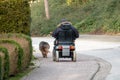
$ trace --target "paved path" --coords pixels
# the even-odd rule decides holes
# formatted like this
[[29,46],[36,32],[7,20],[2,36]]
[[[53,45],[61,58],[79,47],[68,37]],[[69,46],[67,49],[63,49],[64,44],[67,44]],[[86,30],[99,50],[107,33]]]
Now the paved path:
[[110,72],[110,73],[106,79],[107,80],[120,80],[120,47],[113,47],[115,48],[111,48],[98,50],[84,51],[80,52],[87,55],[89,55],[96,56],[101,58],[111,63],[112,67],[111,71]]
[[[120,80],[120,69],[119,71],[120,65],[120,36],[109,36],[103,35],[99,36],[95,35],[93,36],[87,35],[83,35],[82,34],[81,39],[88,41],[88,40],[91,41],[97,41],[101,43],[99,44],[97,44],[96,48],[92,47],[91,49],[89,46],[87,50],[82,50],[81,53],[83,54],[90,55],[94,56],[99,57],[111,63],[112,68],[109,74],[106,79],[107,80]],[[93,46],[95,46],[94,43]],[[93,48],[95,49],[92,49]]]
[[[54,39],[50,37],[32,38],[33,40],[33,46],[36,51],[35,53],[34,51],[34,56],[38,58],[39,59],[35,61],[36,65],[36,66],[40,66],[35,69],[29,74],[20,80],[106,80],[104,79],[111,80],[120,80],[118,79],[110,79],[114,77],[118,78],[120,77],[116,77],[120,74],[118,72],[118,75],[113,74],[115,73],[115,69],[114,71],[113,68],[118,69],[116,63],[114,64],[115,61],[109,60],[110,57],[110,59],[113,57],[108,54],[112,54],[114,55],[114,51],[116,51],[117,54],[119,52],[115,50],[108,50],[109,49],[119,48],[120,44],[119,43],[118,39],[114,40],[116,42],[105,42],[105,40],[102,41],[102,40],[100,37],[101,41],[96,40],[99,38],[90,39],[88,36],[81,36],[81,38],[77,39],[76,42],[77,60],[77,62],[72,62],[68,59],[64,60],[61,60],[61,62],[54,62],[53,63],[51,54],[47,55],[50,57],[46,59],[44,59],[42,58],[40,52],[38,48],[38,45],[40,41],[48,41],[51,46],[50,51],[52,51],[53,43]],[[111,67],[112,65],[112,72],[109,74]],[[108,51],[106,51],[107,48]],[[97,57],[92,57],[95,56]],[[100,57],[102,58],[97,58]],[[110,53],[108,52],[110,51]],[[119,62],[118,60],[117,62]],[[108,74],[108,78],[107,76]],[[93,56],[90,56],[91,55]],[[107,56],[108,55],[110,56]],[[104,59],[106,60],[103,60]]]
[[111,65],[107,62],[99,58],[94,57],[85,55],[79,54],[77,60],[77,62],[72,62],[68,59],[61,60],[60,62],[53,62],[51,57],[47,58],[48,59],[44,59],[40,57],[39,56],[40,61],[39,63],[39,60],[35,60],[36,66],[40,66],[38,67],[32,71],[29,75],[23,78],[22,80],[104,80],[107,75],[109,72],[111,68]]

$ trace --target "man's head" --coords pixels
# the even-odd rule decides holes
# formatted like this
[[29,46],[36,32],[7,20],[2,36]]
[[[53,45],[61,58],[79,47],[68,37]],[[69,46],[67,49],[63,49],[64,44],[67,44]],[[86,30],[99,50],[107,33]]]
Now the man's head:
[[71,22],[70,22],[64,18],[62,19],[61,20],[60,24],[71,24]]
[[65,24],[69,24],[70,26],[71,22],[70,22],[64,18],[62,19],[61,19],[60,23],[56,26],[59,27],[60,27],[64,25]]
[[68,21],[64,18],[65,19],[61,19],[61,24],[62,22],[66,22]]

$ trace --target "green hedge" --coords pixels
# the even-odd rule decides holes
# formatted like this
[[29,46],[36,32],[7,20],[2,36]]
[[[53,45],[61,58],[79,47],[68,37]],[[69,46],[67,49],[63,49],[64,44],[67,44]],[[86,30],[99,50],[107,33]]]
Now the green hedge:
[[29,43],[30,52],[30,56],[29,63],[31,62],[33,50],[32,46],[32,42],[31,37],[24,34],[20,34],[14,33],[16,34],[11,33],[7,33],[7,34],[0,35],[0,38],[2,38],[2,36],[7,36],[5,37],[9,38],[17,36],[15,37],[21,37],[26,39]]
[[[6,33],[8,34],[0,34],[0,44],[3,43],[3,44],[6,43],[10,43],[16,46],[17,47],[18,55],[18,61],[17,65],[19,70],[23,69],[22,68],[23,55],[25,54],[23,50],[20,45],[21,44],[19,44],[13,40],[12,40],[8,38],[13,38],[11,37],[15,38],[14,37],[18,38],[16,37],[21,38],[23,38],[27,40],[29,44],[30,51],[30,55],[29,59],[31,62],[32,54],[33,50],[32,52],[33,48],[32,50],[32,42],[31,37],[23,34],[19,34],[15,33],[16,34],[10,33]],[[6,72],[8,73],[6,77],[10,76],[9,75],[9,71],[5,69]],[[9,66],[9,63],[8,63],[4,66],[8,67],[6,65],[8,64]],[[3,78],[7,80],[9,79],[7,78]],[[30,63],[29,61],[28,65],[28,67]],[[11,69],[9,67],[6,69]],[[1,52],[1,48],[0,46],[0,50]],[[10,61],[8,60],[7,60],[8,62]],[[3,37],[3,38],[2,39],[2,37]],[[5,39],[4,40],[4,38],[5,38]],[[8,40],[7,41],[7,39],[8,39]],[[3,49],[2,48],[2,50],[3,50]],[[8,56],[9,58],[9,55]]]
[[32,46],[32,42],[31,37],[28,36],[23,34],[15,34],[16,36],[25,38],[25,39],[29,41],[30,51],[30,62],[32,58],[33,49]]
[[28,1],[30,0],[0,0],[0,33],[10,33],[8,32],[15,33],[23,33],[29,35],[30,35],[30,23],[31,21],[30,14],[31,16],[30,9]]
[[[10,64],[9,60],[9,56],[8,51],[6,48],[0,46],[0,52],[4,53],[5,54],[4,61],[4,79],[8,80],[9,72],[10,65],[8,64]],[[1,73],[2,69],[0,72],[0,76],[2,72]],[[0,79],[2,79],[1,77]],[[1,63],[1,60],[0,62]],[[1,68],[1,65],[0,66]]]
[[16,42],[12,40],[0,40],[0,43],[10,43],[16,46],[16,47],[18,51],[18,63],[17,64],[18,70],[21,70],[22,69],[22,65],[23,55],[24,54],[23,50],[20,45]]
[[2,57],[0,55],[0,80],[3,80],[3,69],[2,66],[3,68],[2,61]]

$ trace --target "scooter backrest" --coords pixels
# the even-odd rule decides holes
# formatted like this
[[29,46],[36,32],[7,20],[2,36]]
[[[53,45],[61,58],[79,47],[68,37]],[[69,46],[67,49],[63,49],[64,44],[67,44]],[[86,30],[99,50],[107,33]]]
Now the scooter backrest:
[[58,41],[61,42],[66,43],[64,42],[68,43],[72,43],[73,41],[73,31],[71,29],[68,29],[60,31],[58,37]]

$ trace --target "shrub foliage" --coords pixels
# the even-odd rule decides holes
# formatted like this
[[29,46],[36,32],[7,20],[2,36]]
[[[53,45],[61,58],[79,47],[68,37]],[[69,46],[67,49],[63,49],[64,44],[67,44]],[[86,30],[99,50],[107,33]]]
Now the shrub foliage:
[[2,71],[3,73],[2,68],[2,59],[0,55],[0,80],[4,79],[3,78],[3,76]]
[[119,11],[120,5],[119,6],[120,1],[118,0],[49,0],[49,5],[50,15],[51,19],[50,20],[46,20],[45,16],[44,5],[43,0],[41,0],[40,3],[36,3],[31,5],[31,15],[32,19],[31,28],[31,33],[34,35],[45,35],[49,34],[49,32],[53,31],[62,18],[65,18],[73,23],[74,26],[78,29],[80,33],[101,33],[99,34],[109,33],[111,34],[120,33],[120,14],[119,16],[120,10]]
[[[16,57],[18,57],[17,62],[17,64],[14,64],[17,65],[17,68],[14,70],[18,72],[17,73],[22,70],[29,66],[32,56],[32,42],[30,36],[24,35],[25,34],[20,34],[14,33],[16,34],[10,33],[8,34],[1,34],[0,37],[0,44],[2,44],[0,47],[0,52],[4,53],[5,57],[4,58],[4,67],[3,65],[4,70],[2,70],[2,63],[1,65],[2,61],[1,60],[3,59],[0,58],[0,74],[3,74],[4,79],[7,80],[9,79],[9,75],[11,75],[10,71],[12,70],[10,70],[11,66],[15,67],[14,66],[15,65],[11,65],[10,64],[9,56],[10,58],[12,57],[10,56],[9,55],[9,51],[7,50],[8,48],[7,49],[3,47],[2,45],[6,44],[6,43],[12,46],[13,44],[15,47],[15,52],[18,56]],[[25,62],[25,58],[24,60],[23,58],[26,53],[25,51],[24,53],[24,50],[22,46],[22,44],[21,44],[18,39],[22,39],[21,38],[25,39],[28,43],[26,44],[29,44],[25,46],[28,47],[30,51],[27,52],[29,52],[29,56],[25,56],[26,58],[27,60],[28,58],[28,62],[25,63],[27,63],[25,67],[24,68],[23,63]],[[2,75],[0,75],[0,79],[3,80],[2,77]],[[18,40],[19,41],[15,41],[17,40]],[[14,52],[13,54],[15,55]],[[16,58],[15,56],[14,58]]]
[[29,5],[28,0],[0,0],[0,33],[11,33],[9,32],[14,33],[23,33],[29,35],[30,35],[30,20],[31,22],[30,17],[30,9]]
[[21,70],[22,69],[22,65],[23,55],[24,54],[23,50],[19,44],[19,43],[16,42],[12,40],[0,40],[0,43],[9,43],[15,45],[18,52],[18,59],[17,64],[18,70]]
[[[4,53],[5,57],[4,58],[4,70],[0,70],[5,72],[1,72],[1,74],[4,73],[3,77],[5,78],[3,79],[7,79],[8,80],[9,72],[10,65],[8,64],[10,64],[9,59],[9,54],[7,49],[3,47],[0,46],[0,52]],[[1,64],[0,66],[1,68]],[[1,63],[1,62],[0,61],[0,63]],[[1,79],[2,80],[3,78]]]
[[[14,40],[15,36],[17,38],[23,38],[27,40],[29,44],[29,47],[28,47],[30,51],[28,52],[30,52],[29,55],[29,64],[31,62],[33,49],[32,48],[32,41],[30,36],[24,34],[20,34],[14,33],[15,34],[11,33],[6,33],[8,34],[2,34],[1,33],[0,38],[2,38]],[[12,39],[12,38],[13,38],[14,39]],[[19,44],[19,41],[18,42]]]

